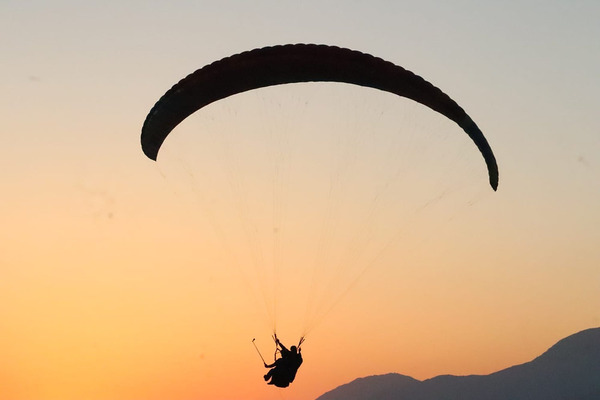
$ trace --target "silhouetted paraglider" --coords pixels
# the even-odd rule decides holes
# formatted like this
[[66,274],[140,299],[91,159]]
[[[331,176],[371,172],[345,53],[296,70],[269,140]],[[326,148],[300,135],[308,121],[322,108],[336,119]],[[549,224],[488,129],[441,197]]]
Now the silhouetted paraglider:
[[[377,89],[411,99],[443,115],[458,124],[475,144],[485,161],[491,187],[496,191],[498,184],[498,169],[495,157],[484,135],[475,123],[459,105],[441,90],[419,76],[401,67],[377,57],[356,51],[333,46],[310,44],[291,44],[256,49],[231,56],[212,63],[192,73],[176,84],[161,97],[146,117],[141,134],[141,143],[143,151],[149,159],[156,160],[161,146],[172,130],[194,112],[214,102],[245,91],[276,85],[304,82],[338,82]],[[256,347],[265,367],[270,369],[263,377],[268,384],[284,388],[294,381],[297,372],[303,361],[300,347],[304,339],[300,340],[299,344],[287,349],[274,334],[276,356],[273,364],[267,364]]]

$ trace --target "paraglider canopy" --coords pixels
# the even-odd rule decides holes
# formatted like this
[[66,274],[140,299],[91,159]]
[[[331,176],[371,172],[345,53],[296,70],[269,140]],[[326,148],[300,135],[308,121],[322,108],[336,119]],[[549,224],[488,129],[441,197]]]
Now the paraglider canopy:
[[475,123],[459,105],[441,90],[414,73],[385,60],[360,52],[333,46],[309,44],[292,44],[256,49],[228,57],[201,68],[180,81],[162,96],[147,116],[142,129],[141,141],[143,152],[154,161],[165,139],[174,128],[190,115],[208,104],[235,94],[263,87],[298,82],[339,82],[374,88],[414,100],[440,113],[458,124],[477,146],[486,163],[491,187],[496,191],[498,184],[498,169],[495,157],[484,135]]

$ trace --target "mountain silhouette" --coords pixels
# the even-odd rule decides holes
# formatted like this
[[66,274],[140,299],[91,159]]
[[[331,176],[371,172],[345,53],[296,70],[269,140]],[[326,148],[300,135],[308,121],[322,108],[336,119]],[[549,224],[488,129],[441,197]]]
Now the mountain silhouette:
[[561,340],[540,356],[529,362],[511,367],[488,375],[459,376],[445,375],[421,381],[396,373],[359,378],[322,395],[316,400],[544,400],[600,400],[600,328],[593,328],[578,333]]

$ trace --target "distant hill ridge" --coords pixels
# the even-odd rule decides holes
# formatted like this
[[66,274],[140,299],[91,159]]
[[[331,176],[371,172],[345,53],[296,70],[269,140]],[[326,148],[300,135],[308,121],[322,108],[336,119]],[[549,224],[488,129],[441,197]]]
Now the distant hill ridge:
[[600,400],[600,328],[592,328],[578,333],[561,340],[540,356],[530,362],[515,366],[487,375],[454,376],[444,375],[421,381],[396,373],[360,378],[339,387],[320,396],[316,400]]

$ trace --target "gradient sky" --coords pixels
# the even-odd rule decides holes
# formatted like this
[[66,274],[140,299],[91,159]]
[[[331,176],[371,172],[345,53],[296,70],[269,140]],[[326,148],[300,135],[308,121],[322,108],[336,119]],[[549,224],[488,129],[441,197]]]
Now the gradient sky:
[[[396,372],[423,379],[440,374],[484,374],[528,361],[568,334],[600,325],[600,77],[600,4],[596,1],[368,1],[238,1],[101,1],[1,1],[0,6],[0,108],[2,196],[0,206],[0,398],[10,400],[309,399],[360,376]],[[268,90],[223,101],[182,125],[156,164],[144,157],[139,144],[140,128],[151,106],[175,82],[201,66],[234,53],[267,45],[300,42],[333,44],[372,53],[418,73],[454,97],[482,128],[495,152],[500,168],[500,187],[495,194],[486,184],[482,161],[457,128],[432,112],[376,92],[328,86]],[[352,261],[323,304],[336,306],[314,318],[304,349],[305,362],[291,388],[281,391],[262,383],[263,368],[250,339],[272,358],[270,305],[272,278],[251,274],[257,259],[265,272],[280,264],[277,328],[284,342],[295,342],[305,327],[299,322],[314,289],[302,267],[318,259],[325,265],[343,251],[346,231],[361,232],[362,222],[322,211],[330,203],[353,215],[370,203],[364,185],[375,194],[380,183],[395,183],[368,223],[383,235],[358,241],[366,261]],[[347,168],[354,181],[328,200],[322,200],[332,171],[347,154],[353,157]],[[372,163],[384,149],[399,148],[403,180],[394,180],[396,166]],[[337,238],[322,235],[319,217],[335,221]],[[227,197],[231,187],[220,183],[243,179],[244,195]],[[383,142],[363,141],[363,131],[381,133]],[[314,254],[315,243],[330,245],[326,253]],[[378,168],[387,171],[383,181],[372,180]],[[405,143],[385,134],[402,131]],[[284,245],[268,247],[281,234]],[[388,207],[406,199],[407,207]],[[324,141],[311,148],[309,138]],[[290,135],[268,135],[290,129]],[[277,165],[278,156],[291,157]]]

